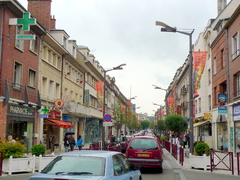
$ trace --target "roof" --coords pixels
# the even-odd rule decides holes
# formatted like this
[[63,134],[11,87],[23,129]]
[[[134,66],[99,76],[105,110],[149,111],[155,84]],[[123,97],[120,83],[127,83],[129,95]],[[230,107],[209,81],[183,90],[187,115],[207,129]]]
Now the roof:
[[110,151],[92,150],[83,150],[79,151],[75,150],[77,151],[72,151],[58,155],[61,156],[84,156],[99,157],[107,157],[117,154],[121,153],[120,152]]

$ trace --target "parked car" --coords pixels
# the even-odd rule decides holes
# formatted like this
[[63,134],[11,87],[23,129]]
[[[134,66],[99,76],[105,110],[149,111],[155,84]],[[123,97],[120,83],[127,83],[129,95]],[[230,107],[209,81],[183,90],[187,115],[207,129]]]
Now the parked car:
[[162,159],[163,154],[162,147],[161,149],[160,141],[154,136],[135,136],[134,138],[133,136],[128,144],[125,155],[132,164],[139,165],[142,167],[147,168],[155,168],[159,171],[158,172],[162,173],[163,169],[162,170],[163,157]]
[[131,136],[123,136],[115,137],[113,136],[110,143],[108,144],[108,148],[112,147],[116,147],[120,146],[120,149],[122,153],[125,153],[126,152],[126,148],[129,140],[130,140]]
[[136,166],[131,164],[123,154],[119,152],[108,151],[88,150],[83,150],[81,151],[73,151],[62,154],[57,157],[52,161],[43,169],[41,173],[31,176],[28,180],[40,180],[38,179],[54,180],[59,179],[70,180],[89,180],[93,179],[95,180],[99,179],[104,180],[111,179],[120,180],[127,180],[131,179],[136,180],[142,180],[140,169]]

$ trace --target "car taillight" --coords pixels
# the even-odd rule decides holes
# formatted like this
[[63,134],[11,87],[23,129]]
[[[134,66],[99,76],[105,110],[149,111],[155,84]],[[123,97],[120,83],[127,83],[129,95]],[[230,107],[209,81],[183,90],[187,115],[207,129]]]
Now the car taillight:
[[125,156],[128,157],[129,153],[128,155],[128,151],[126,151]]
[[160,152],[159,157],[160,158],[162,158],[162,154],[164,153]]

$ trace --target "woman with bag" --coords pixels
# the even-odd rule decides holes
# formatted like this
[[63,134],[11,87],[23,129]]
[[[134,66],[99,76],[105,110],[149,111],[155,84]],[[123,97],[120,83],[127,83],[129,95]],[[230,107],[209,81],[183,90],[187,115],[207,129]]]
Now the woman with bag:
[[79,150],[81,150],[84,144],[84,140],[82,138],[80,134],[78,137],[78,139],[76,145],[77,146],[79,147]]

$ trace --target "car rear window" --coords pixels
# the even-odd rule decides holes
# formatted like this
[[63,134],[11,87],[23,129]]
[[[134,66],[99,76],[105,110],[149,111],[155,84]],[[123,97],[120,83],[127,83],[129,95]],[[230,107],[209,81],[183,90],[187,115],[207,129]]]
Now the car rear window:
[[[70,174],[72,173],[78,175],[82,175],[87,176],[85,175],[96,176],[102,176],[104,175],[105,167],[105,158],[95,157],[91,157],[83,156],[79,157],[73,156],[60,156],[56,158],[49,164],[43,169],[42,173],[51,174]],[[79,173],[83,172],[82,173],[84,174],[77,174]]]
[[158,148],[158,147],[157,143],[155,139],[132,139],[130,146],[130,149],[143,150],[157,150]]

